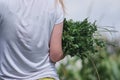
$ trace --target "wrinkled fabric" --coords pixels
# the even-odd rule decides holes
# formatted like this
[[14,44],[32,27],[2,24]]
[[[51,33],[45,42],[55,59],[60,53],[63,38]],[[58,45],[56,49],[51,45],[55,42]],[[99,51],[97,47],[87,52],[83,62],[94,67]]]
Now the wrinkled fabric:
[[55,0],[9,0],[0,0],[0,78],[4,80],[33,80],[44,77],[52,77],[56,79],[56,80],[60,80],[58,78],[57,72],[56,74],[55,64],[50,61],[49,56],[49,44],[50,38],[54,25],[59,23],[63,21],[64,16],[63,15],[63,11],[59,3],[56,7],[55,5]]

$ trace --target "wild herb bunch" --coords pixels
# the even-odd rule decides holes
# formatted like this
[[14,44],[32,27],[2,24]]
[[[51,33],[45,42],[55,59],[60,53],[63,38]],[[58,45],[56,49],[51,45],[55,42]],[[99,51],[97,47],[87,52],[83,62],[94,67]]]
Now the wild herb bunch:
[[86,19],[80,22],[81,21],[76,21],[76,22],[72,20],[68,20],[64,19],[64,23],[63,36],[63,50],[66,56],[67,55],[74,56],[78,56],[82,59],[97,52],[98,48],[99,46],[99,48],[104,46],[104,42],[101,39],[97,38],[94,36],[97,31],[97,27],[94,21],[94,23],[89,22],[88,19]]

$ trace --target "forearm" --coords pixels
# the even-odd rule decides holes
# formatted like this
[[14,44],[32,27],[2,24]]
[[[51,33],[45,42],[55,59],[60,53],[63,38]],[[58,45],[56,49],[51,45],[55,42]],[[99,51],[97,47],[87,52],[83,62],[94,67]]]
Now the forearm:
[[50,56],[49,56],[51,61],[53,62],[57,62],[64,58],[64,55],[62,50],[60,51],[56,51],[50,50]]

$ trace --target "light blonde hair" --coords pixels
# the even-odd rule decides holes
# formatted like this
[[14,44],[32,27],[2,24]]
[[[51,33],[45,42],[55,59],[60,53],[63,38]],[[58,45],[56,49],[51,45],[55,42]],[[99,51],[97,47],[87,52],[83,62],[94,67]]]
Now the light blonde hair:
[[60,4],[62,5],[63,9],[65,8],[63,0],[59,0]]
[[58,0],[62,7],[65,14],[65,6],[63,0]]

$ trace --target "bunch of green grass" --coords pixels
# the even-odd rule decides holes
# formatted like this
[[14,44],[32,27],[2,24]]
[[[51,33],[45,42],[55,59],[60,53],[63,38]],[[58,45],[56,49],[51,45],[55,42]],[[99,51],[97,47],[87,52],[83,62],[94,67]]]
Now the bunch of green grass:
[[99,74],[96,67],[95,63],[92,59],[92,55],[93,55],[98,52],[99,49],[103,47],[104,47],[104,41],[96,36],[95,35],[98,31],[97,32],[97,27],[94,21],[94,23],[89,22],[88,19],[86,19],[80,22],[80,21],[73,22],[75,21],[71,20],[66,20],[65,18],[64,22],[63,37],[63,50],[65,55],[69,55],[73,57],[73,56],[77,56],[81,59],[83,60],[87,58],[88,60],[89,58],[89,62],[90,60],[95,70],[98,80],[100,80]]
[[67,55],[74,56],[78,56],[82,59],[97,52],[98,52],[98,47],[100,48],[104,46],[104,41],[102,39],[98,38],[96,38],[95,34],[97,31],[97,27],[94,21],[94,23],[89,22],[88,19],[86,19],[80,22],[81,21],[76,21],[76,22],[72,20],[66,20],[65,18],[64,22],[63,37],[63,50],[66,56]]

